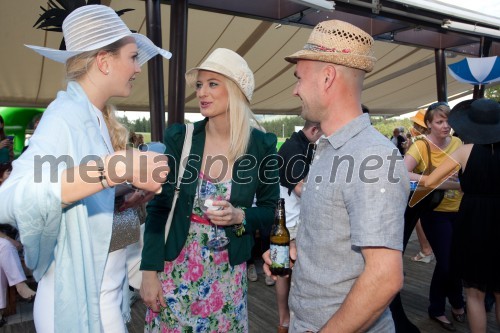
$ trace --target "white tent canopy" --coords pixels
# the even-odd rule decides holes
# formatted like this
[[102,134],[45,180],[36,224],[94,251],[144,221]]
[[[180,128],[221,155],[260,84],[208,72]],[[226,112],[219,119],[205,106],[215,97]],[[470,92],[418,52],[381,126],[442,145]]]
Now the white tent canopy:
[[[301,102],[291,94],[296,81],[293,75],[294,66],[284,61],[284,57],[302,48],[312,28],[303,24],[279,24],[275,21],[237,16],[230,14],[189,8],[186,68],[197,66],[214,48],[223,47],[235,50],[245,58],[255,74],[256,84],[252,107],[256,114],[299,114]],[[26,1],[1,1],[0,40],[4,48],[0,54],[0,106],[14,106],[45,107],[53,100],[58,90],[64,89],[64,65],[43,58],[23,45],[28,44],[58,48],[62,38],[62,33],[41,31],[32,27],[42,12],[40,6],[46,7],[46,0],[30,0]],[[374,19],[358,17],[362,28],[378,36],[375,47],[375,55],[378,60],[374,70],[366,76],[362,102],[369,107],[372,114],[397,115],[413,111],[437,99],[435,59],[434,49],[430,47],[411,46],[402,39],[423,32],[418,36],[433,38],[429,33],[418,28],[402,30],[386,41],[379,40],[388,34],[373,25]],[[117,100],[116,104],[119,110],[149,110],[149,100],[147,70],[144,65],[142,72],[134,83],[134,89],[130,98]],[[145,12],[145,2],[136,0],[112,0],[107,2],[113,9],[135,8],[121,17],[131,29],[146,35]],[[447,90],[450,100],[455,95],[462,96],[471,92],[473,86],[458,82],[447,74]],[[170,5],[162,4],[161,11],[163,47],[169,49]],[[197,102],[191,89],[186,89],[186,112],[198,112]],[[327,14],[322,13],[313,15],[329,15],[333,18],[355,20],[350,13],[336,12]],[[447,52],[447,64],[462,60],[466,54]],[[491,55],[500,55],[500,48],[494,43]],[[441,48],[448,48],[444,41],[429,39],[429,43],[442,43]],[[164,77],[168,78],[168,64],[164,61]],[[463,37],[451,34],[451,38],[458,40]],[[167,97],[168,87],[165,87],[165,102]],[[464,50],[468,40],[463,40]],[[277,1],[265,0],[271,3]],[[386,26],[391,24],[382,22]]]

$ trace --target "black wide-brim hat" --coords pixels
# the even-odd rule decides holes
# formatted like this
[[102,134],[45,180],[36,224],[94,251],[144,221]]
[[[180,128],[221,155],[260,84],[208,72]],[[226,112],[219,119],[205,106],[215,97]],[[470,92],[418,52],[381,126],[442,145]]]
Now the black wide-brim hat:
[[451,110],[448,122],[462,140],[467,143],[482,144],[488,144],[500,142],[500,104],[492,99],[480,98],[482,99],[462,101]]

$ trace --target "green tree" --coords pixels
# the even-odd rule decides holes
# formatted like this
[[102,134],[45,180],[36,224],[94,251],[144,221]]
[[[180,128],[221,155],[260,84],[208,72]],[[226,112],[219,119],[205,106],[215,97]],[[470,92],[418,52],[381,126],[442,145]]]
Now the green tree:
[[403,127],[405,130],[405,135],[410,130],[408,129],[412,127],[412,122],[408,119],[385,119],[373,120],[372,118],[373,125],[380,133],[389,138],[393,135],[393,132],[395,128]]
[[137,132],[150,132],[151,130],[151,126],[150,119],[147,119],[144,117],[137,119],[134,124],[134,131]]
[[278,137],[283,137],[287,138],[291,136],[291,135],[295,130],[295,126],[303,126],[305,121],[299,116],[292,116],[286,117],[269,121],[260,122],[261,126],[265,128],[266,132],[274,133]]
[[500,85],[496,85],[498,86],[487,88],[485,91],[485,97],[495,100],[498,102],[500,102]]
[[119,122],[127,128],[127,129],[132,130],[133,125],[129,120],[126,115],[122,117],[116,117],[118,121]]

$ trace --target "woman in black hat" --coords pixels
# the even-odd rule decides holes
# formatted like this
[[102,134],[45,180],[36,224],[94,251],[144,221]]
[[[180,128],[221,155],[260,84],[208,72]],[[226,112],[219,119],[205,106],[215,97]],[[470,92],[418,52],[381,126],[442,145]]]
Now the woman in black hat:
[[500,104],[487,98],[478,100],[467,100],[456,105],[451,112],[449,119],[449,123],[463,140],[467,143],[459,148],[429,176],[424,180],[426,186],[434,187],[459,169],[459,179],[464,194],[459,211],[457,236],[453,247],[456,252],[456,260],[455,264],[463,281],[467,298],[467,314],[471,332],[486,332],[487,323],[484,302],[486,292],[493,292],[496,300],[496,320],[500,323],[500,247],[500,196],[499,192],[500,184]]
[[4,120],[1,115],[0,118],[0,163],[4,163],[9,162],[13,160],[13,154],[12,141],[5,135],[5,131],[4,130],[5,124]]

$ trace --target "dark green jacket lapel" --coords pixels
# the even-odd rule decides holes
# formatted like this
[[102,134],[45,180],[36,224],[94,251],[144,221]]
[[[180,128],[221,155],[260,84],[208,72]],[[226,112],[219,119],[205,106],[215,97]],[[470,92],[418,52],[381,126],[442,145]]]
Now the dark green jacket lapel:
[[[171,206],[178,167],[185,135],[185,126],[180,124],[174,125],[165,131],[164,142],[167,146],[166,153],[169,157],[169,165],[172,171],[168,176],[167,183],[163,186],[162,193],[154,198],[147,207],[148,214],[146,224],[141,270],[163,270],[165,260],[170,261],[176,259],[185,243],[190,227],[190,217],[193,207],[197,183],[205,141],[205,127],[207,119],[194,123],[194,127],[191,151],[181,185],[179,197],[176,205],[172,224],[166,244],[164,242],[164,228]],[[275,206],[279,197],[278,170],[274,164],[276,157],[276,144],[277,140],[275,134],[265,133],[253,129],[247,153],[249,162],[254,161],[254,167],[250,168],[244,158],[237,161],[233,169],[233,179],[230,202],[236,207],[245,207],[247,224],[245,235],[237,237],[230,226],[225,228],[226,234],[230,239],[228,249],[230,265],[236,265],[244,262],[250,258],[253,245],[253,238],[251,234],[257,229],[268,228],[273,223]],[[256,197],[256,207],[251,207]]]

